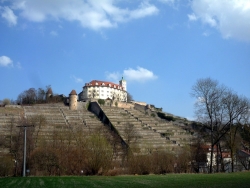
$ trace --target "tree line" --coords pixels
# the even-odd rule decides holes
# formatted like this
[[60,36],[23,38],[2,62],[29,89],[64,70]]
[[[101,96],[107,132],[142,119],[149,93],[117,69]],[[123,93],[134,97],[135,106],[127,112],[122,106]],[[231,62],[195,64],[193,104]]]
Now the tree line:
[[[62,95],[54,94],[53,95],[52,89],[50,85],[47,85],[45,89],[41,88],[36,89],[34,88],[30,88],[27,90],[25,90],[18,95],[16,102],[18,104],[38,104],[45,103],[64,102],[65,99],[64,98]],[[48,94],[49,90],[51,93],[50,92],[48,96]]]
[[222,154],[224,149],[229,149],[230,153],[231,161],[231,168],[234,172],[234,166],[236,158],[237,151],[241,148],[247,147],[246,146],[240,135],[244,129],[245,131],[249,125],[250,106],[250,102],[248,98],[239,95],[231,89],[221,84],[217,81],[210,78],[206,78],[204,79],[200,79],[193,85],[191,95],[196,98],[195,108],[195,112],[197,119],[197,121],[201,123],[200,129],[203,130],[199,133],[204,138],[201,141],[210,143],[210,157],[209,172],[212,173],[213,171],[214,154],[216,149],[216,172],[225,171],[223,162],[223,158]]

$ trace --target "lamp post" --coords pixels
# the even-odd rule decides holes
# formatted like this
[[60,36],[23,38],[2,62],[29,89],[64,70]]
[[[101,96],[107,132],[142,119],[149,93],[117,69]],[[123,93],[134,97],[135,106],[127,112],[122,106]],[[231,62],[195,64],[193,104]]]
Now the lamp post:
[[23,177],[27,176],[26,175],[26,128],[28,127],[32,127],[35,125],[22,125],[20,126],[16,126],[19,127],[24,127],[24,143],[23,158]]

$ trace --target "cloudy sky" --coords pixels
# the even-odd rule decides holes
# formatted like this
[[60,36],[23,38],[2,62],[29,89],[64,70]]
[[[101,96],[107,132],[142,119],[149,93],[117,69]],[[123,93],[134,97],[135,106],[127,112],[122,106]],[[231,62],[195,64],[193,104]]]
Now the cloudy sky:
[[0,0],[0,72],[1,86],[0,99],[9,98],[15,100],[21,92],[32,87],[37,88],[51,85],[54,93],[68,95],[73,88],[79,93],[85,83],[95,79],[116,82],[123,76],[127,80],[128,90],[136,100],[162,107],[164,111],[188,118],[194,118],[194,110],[193,106],[195,101],[190,95],[191,89],[197,79],[210,77],[231,88],[243,96],[250,97],[250,0],[244,0],[109,0]]

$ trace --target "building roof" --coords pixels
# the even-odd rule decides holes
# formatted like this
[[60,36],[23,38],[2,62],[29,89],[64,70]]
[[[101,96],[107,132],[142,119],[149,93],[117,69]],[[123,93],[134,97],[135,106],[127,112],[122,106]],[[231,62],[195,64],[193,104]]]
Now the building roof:
[[71,95],[77,95],[76,91],[74,90],[72,90],[70,94]]
[[87,83],[86,82],[84,87],[98,86],[103,87],[110,87],[112,88],[124,90],[124,88],[118,84],[113,83],[111,82],[96,80],[92,80],[91,82]]

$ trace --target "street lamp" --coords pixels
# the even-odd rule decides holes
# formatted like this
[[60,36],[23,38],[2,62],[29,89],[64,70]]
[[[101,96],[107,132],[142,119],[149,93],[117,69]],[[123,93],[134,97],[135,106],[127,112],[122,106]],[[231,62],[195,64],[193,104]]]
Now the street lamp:
[[29,127],[34,127],[34,125],[22,125],[20,126],[16,126],[19,127],[24,127],[24,143],[23,158],[23,177],[27,176],[26,175],[26,128]]

